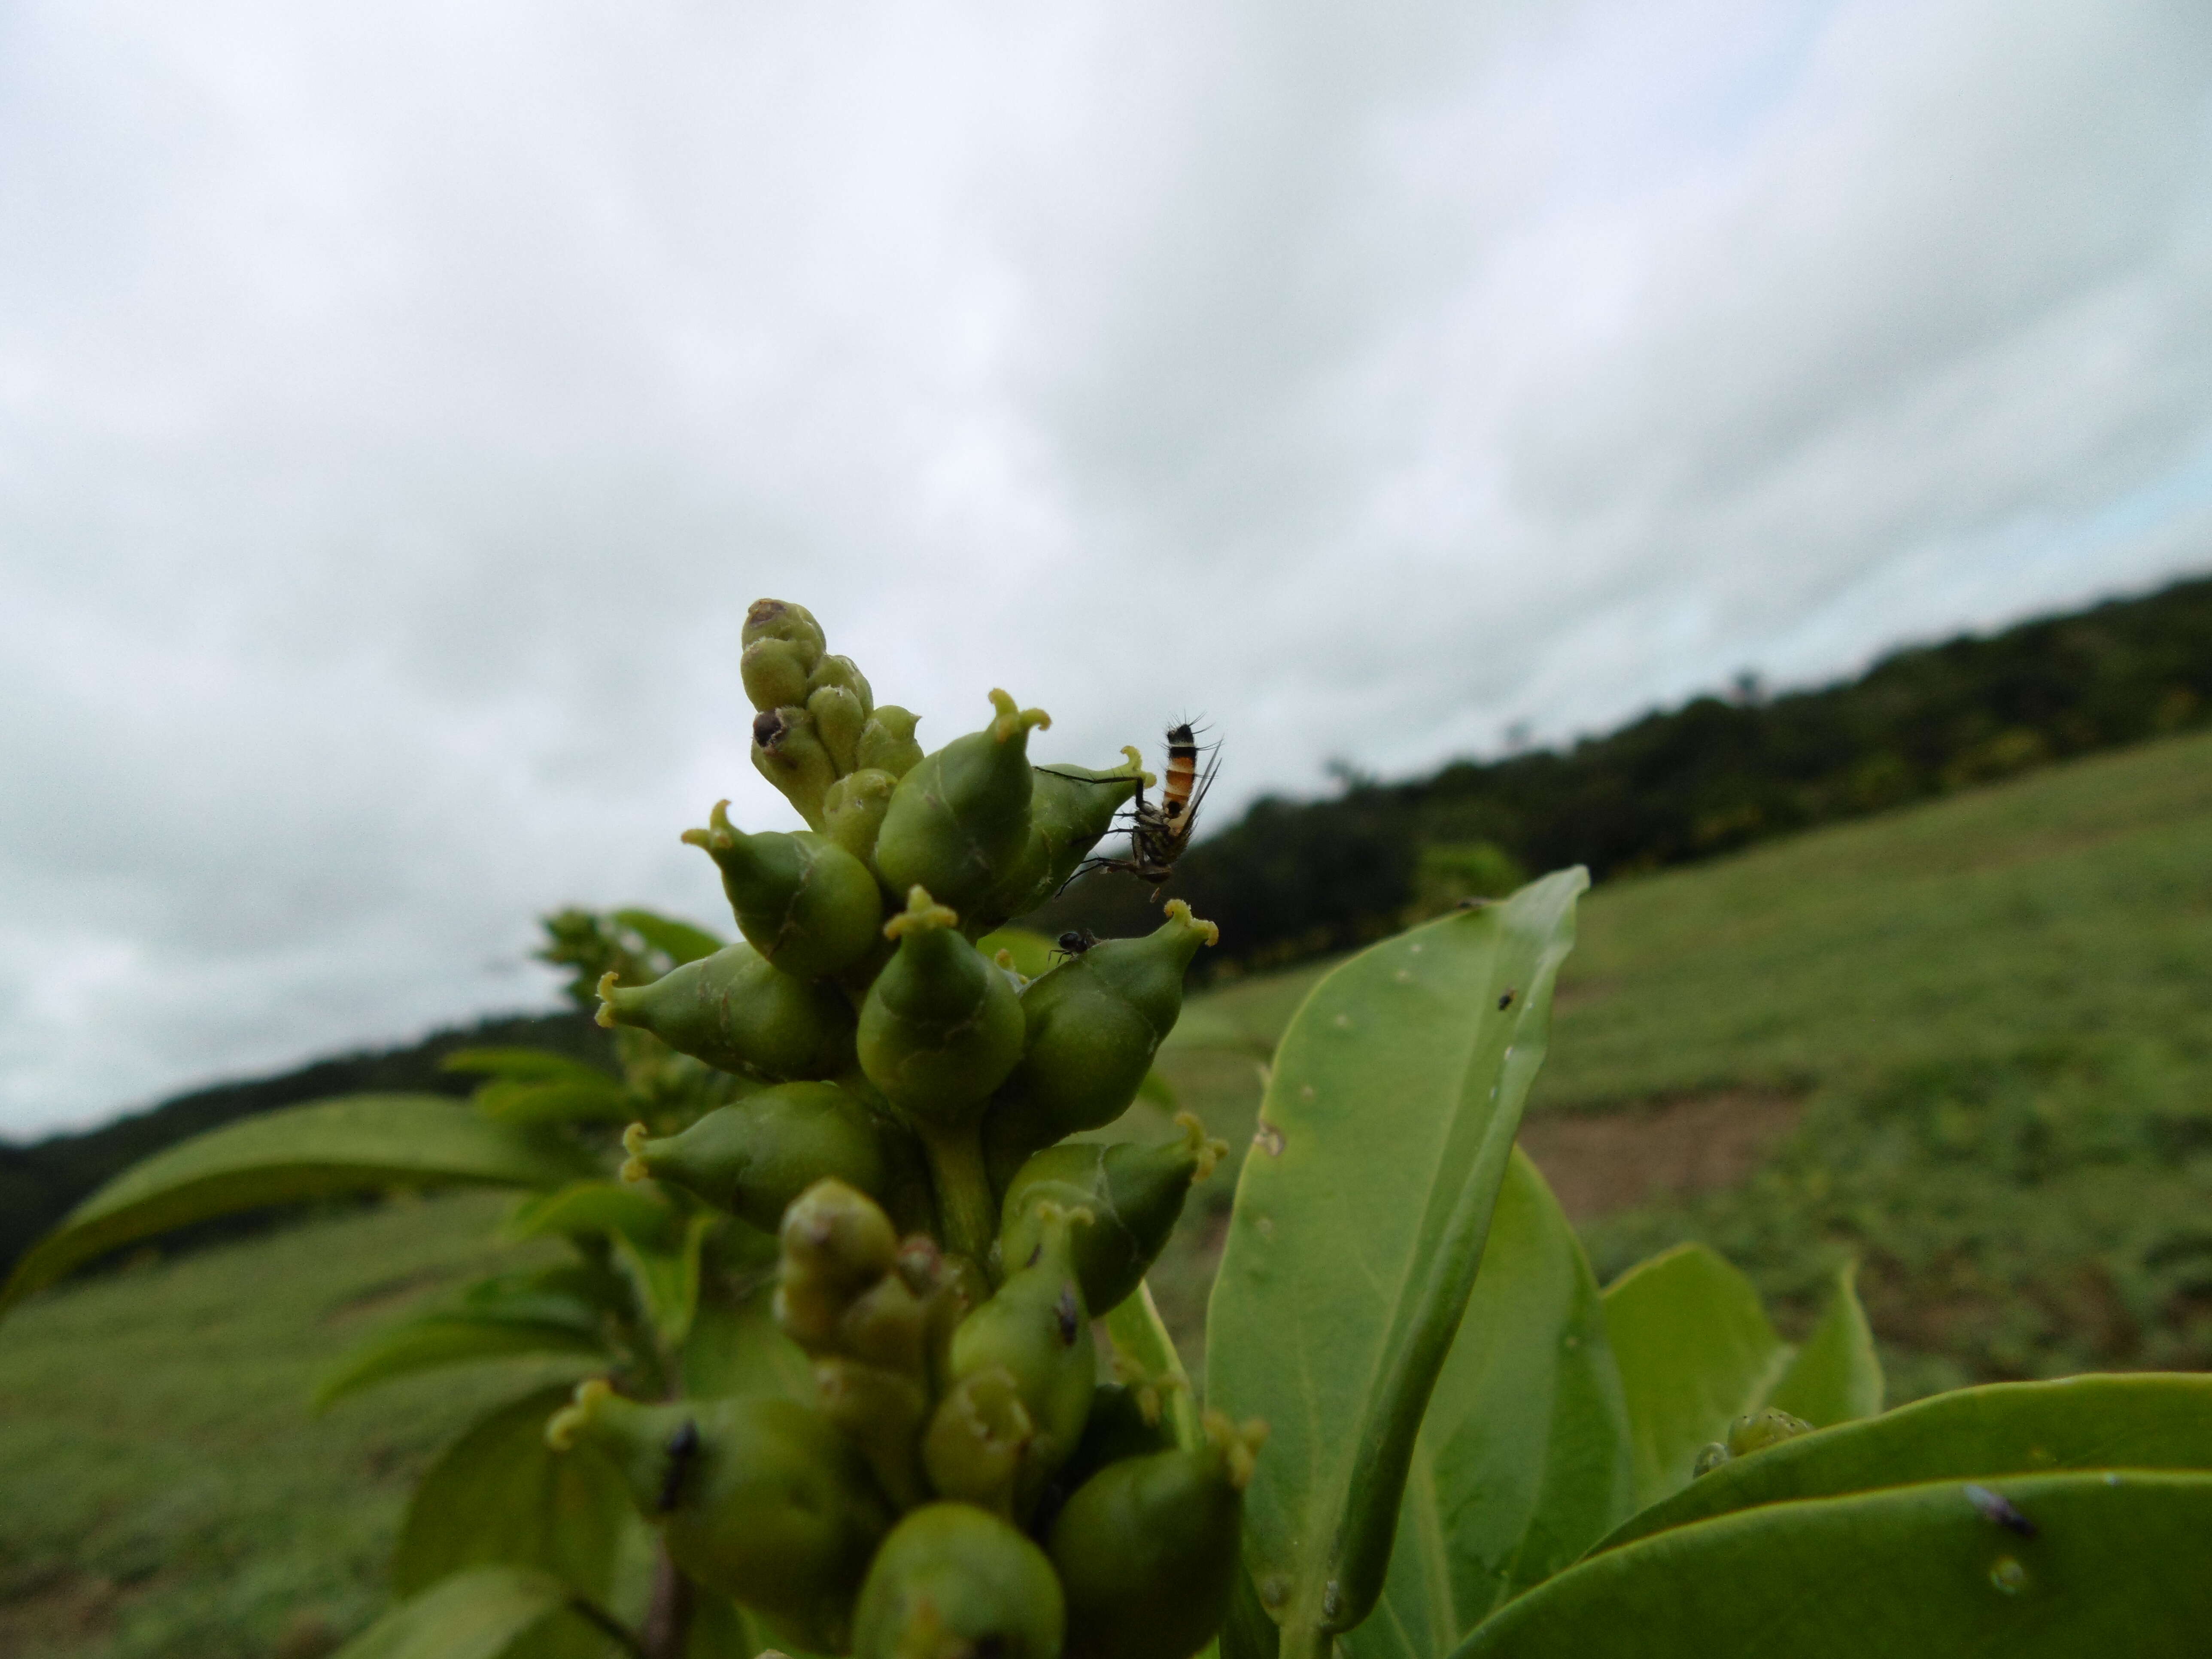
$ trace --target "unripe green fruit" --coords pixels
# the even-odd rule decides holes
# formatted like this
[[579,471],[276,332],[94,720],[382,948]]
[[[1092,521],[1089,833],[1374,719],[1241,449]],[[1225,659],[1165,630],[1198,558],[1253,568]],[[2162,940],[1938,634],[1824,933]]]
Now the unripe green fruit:
[[859,768],[886,770],[896,778],[902,778],[922,757],[921,748],[914,737],[919,717],[904,708],[892,704],[875,708],[864,725],[855,756]]
[[1006,887],[994,896],[991,908],[1010,916],[1023,915],[1055,894],[1109,829],[1115,815],[1134,793],[1142,770],[1140,752],[1127,747],[1124,766],[1103,771],[1057,763],[1034,768],[1030,810],[1032,858],[1023,862],[1016,876],[1027,885]]
[[860,1450],[884,1491],[902,1510],[926,1502],[928,1493],[921,1456],[921,1438],[931,1401],[926,1384],[915,1376],[851,1358],[832,1356],[815,1361],[818,1408],[823,1418],[845,1434]]
[[[877,868],[894,891],[918,885],[963,913],[987,903],[1012,878],[1016,866],[1026,860],[1041,864],[1030,845],[1032,772],[1026,753],[1030,729],[1050,723],[1043,710],[1019,710],[1006,691],[990,693],[997,715],[983,730],[957,738],[923,759],[902,778],[877,840]],[[979,934],[1003,918],[970,915],[971,931]]]
[[1016,1514],[1026,1514],[1054,1472],[1073,1455],[1082,1436],[1097,1379],[1097,1364],[1088,1326],[1089,1316],[1072,1261],[1071,1216],[1046,1200],[1035,1206],[1040,1230],[1036,1259],[1015,1267],[993,1297],[969,1314],[952,1334],[950,1372],[957,1380],[994,1368],[1011,1375],[1035,1429],[1016,1494]]
[[925,1506],[906,1516],[884,1540],[867,1575],[855,1618],[854,1652],[860,1659],[1060,1659],[1066,1625],[1064,1600],[1050,1562],[1038,1547],[1006,1522],[966,1504],[949,1503]]
[[1141,938],[1099,941],[1031,983],[1020,995],[1026,1033],[1022,1057],[992,1108],[984,1135],[993,1174],[1005,1180],[1030,1152],[1112,1121],[1133,1102],[1160,1043],[1180,1016],[1185,970],[1199,949],[1218,938],[1214,925],[1193,917],[1186,902],[1170,900],[1161,927]]
[[874,708],[872,693],[868,683],[850,657],[840,654],[824,654],[815,665],[808,680],[808,692],[817,691],[826,687],[835,687],[852,694],[858,702],[864,718]]
[[614,1395],[603,1380],[580,1384],[574,1402],[548,1422],[547,1440],[559,1450],[586,1440],[613,1459],[641,1513],[660,1525],[671,1559],[696,1582],[780,1621],[811,1649],[827,1653],[844,1651],[851,1636],[853,1605],[876,1546],[890,1527],[891,1516],[860,1454],[819,1414],[786,1399],[754,1397],[647,1405]]
[[855,1300],[889,1274],[897,1263],[900,1244],[888,1217],[867,1195],[835,1179],[823,1179],[809,1187],[785,1212],[779,1233],[781,1268],[772,1309],[778,1322],[798,1345],[815,1354],[839,1351],[838,1323]]
[[732,825],[724,800],[714,806],[708,828],[686,830],[682,841],[706,850],[720,869],[725,892],[745,941],[781,971],[802,980],[835,974],[863,956],[878,943],[882,917],[881,891],[864,862],[831,838],[808,832],[745,834]]
[[975,1504],[1012,1520],[1036,1430],[1016,1378],[1006,1370],[993,1365],[964,1376],[946,1395],[930,1421],[921,1450],[928,1480],[939,1496]]
[[796,1082],[775,1085],[709,1112],[675,1135],[651,1139],[635,1125],[623,1138],[629,1158],[621,1171],[626,1181],[650,1177],[683,1188],[768,1232],[777,1231],[790,1204],[817,1180],[832,1176],[893,1209],[908,1209],[921,1177],[919,1152],[908,1131],[845,1089],[828,1082]]
[[969,1127],[978,1120],[989,1095],[1020,1058],[1024,1029],[1020,1001],[1010,981],[957,932],[957,915],[918,886],[910,892],[908,909],[885,924],[884,933],[898,941],[898,949],[871,985],[860,1016],[857,1045],[861,1069],[893,1104],[925,1128]]
[[820,686],[807,696],[805,706],[814,726],[841,775],[854,769],[857,743],[867,714],[856,694],[839,684]]
[[792,603],[765,599],[755,601],[748,610],[740,638],[741,646],[749,647],[762,639],[775,639],[793,644],[804,667],[811,673],[823,656],[826,640],[819,625],[807,608]]
[[1726,1449],[1730,1457],[1739,1457],[1812,1431],[1812,1424],[1778,1408],[1770,1407],[1736,1418],[1731,1422],[1726,1438]]
[[1189,1659],[1218,1632],[1225,1616],[1238,1569],[1242,1496],[1264,1427],[1234,1428],[1217,1413],[1207,1417],[1208,1443],[1198,1449],[1163,1451],[1109,1463],[1073,1492],[1050,1528],[1047,1545],[1065,1589],[1068,1611],[1067,1659]]
[[1171,1234],[1192,1182],[1206,1178],[1227,1151],[1226,1143],[1209,1139],[1195,1115],[1182,1114],[1184,1137],[1159,1146],[1073,1142],[1046,1148],[1024,1161],[1007,1188],[1001,1209],[1000,1261],[1010,1270],[1030,1261],[1042,1244],[1038,1206],[1048,1202],[1071,1214],[1090,1217],[1073,1223],[1073,1261],[1085,1305],[1094,1315],[1107,1313],[1133,1291]]
[[763,712],[787,705],[803,705],[807,696],[809,670],[800,647],[784,639],[762,638],[745,647],[740,659],[741,678],[749,700],[757,710]]
[[840,779],[826,792],[823,802],[824,833],[841,848],[872,868],[875,844],[897,781],[889,770],[865,767]]
[[786,705],[758,714],[752,723],[750,757],[757,770],[780,790],[814,830],[823,828],[823,803],[825,793],[839,775],[839,769],[805,708]]
[[1041,1501],[1033,1531],[1046,1537],[1069,1496],[1106,1465],[1174,1449],[1174,1439],[1165,1422],[1158,1395],[1150,1384],[1135,1389],[1118,1382],[1106,1382],[1096,1387],[1083,1436],[1073,1455],[1055,1474]]
[[749,944],[740,943],[678,967],[643,987],[619,988],[611,971],[600,980],[599,1023],[603,1026],[628,1025],[647,1030],[673,1048],[726,1071],[758,1073],[779,1079],[823,1079],[848,1069],[852,1062],[853,1018],[848,1006],[832,988],[804,981],[778,969]]

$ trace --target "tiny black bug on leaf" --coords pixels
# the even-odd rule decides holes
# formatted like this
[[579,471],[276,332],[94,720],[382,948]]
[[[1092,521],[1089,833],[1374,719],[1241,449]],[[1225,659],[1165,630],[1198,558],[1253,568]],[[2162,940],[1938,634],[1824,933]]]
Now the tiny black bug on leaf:
[[695,1421],[687,1419],[672,1435],[665,1448],[668,1460],[656,1504],[656,1512],[666,1514],[674,1509],[679,1498],[681,1485],[698,1449],[701,1438]]

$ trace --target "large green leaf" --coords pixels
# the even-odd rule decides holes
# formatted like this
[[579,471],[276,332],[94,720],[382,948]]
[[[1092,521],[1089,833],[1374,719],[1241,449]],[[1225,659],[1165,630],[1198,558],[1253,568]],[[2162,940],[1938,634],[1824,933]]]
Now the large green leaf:
[[1873,1334],[1855,1290],[1856,1262],[1848,1262],[1840,1269],[1824,1315],[1786,1368],[1765,1403],[1799,1417],[1820,1428],[1878,1414],[1883,1404],[1884,1381]]
[[1545,1052],[1553,981],[1572,939],[1574,902],[1588,878],[1579,869],[1547,877],[1501,903],[1449,915],[1371,948],[1338,967],[1316,986],[1283,1037],[1264,1098],[1254,1150],[1245,1161],[1208,1322],[1208,1399],[1238,1419],[1263,1418],[1273,1429],[1247,1496],[1247,1559],[1262,1600],[1281,1625],[1288,1659],[1322,1652],[1328,1632],[1353,1627],[1379,1597],[1420,1419],[1472,1290],[1528,1090]]
[[691,1218],[664,1247],[648,1246],[619,1232],[612,1236],[615,1258],[629,1276],[641,1304],[664,1344],[680,1347],[688,1334],[700,1300],[702,1253],[706,1234],[717,1224],[718,1218],[701,1214]]
[[678,1217],[654,1185],[599,1180],[571,1183],[552,1192],[532,1195],[520,1201],[503,1225],[505,1237],[516,1242],[548,1234],[594,1234],[624,1237],[647,1249],[665,1249],[677,1238]]
[[[417,1486],[392,1562],[394,1589],[411,1595],[464,1569],[494,1564],[539,1570],[596,1605],[606,1606],[622,1571],[647,1548],[647,1534],[615,1468],[598,1454],[556,1453],[545,1442],[544,1424],[568,1397],[563,1388],[536,1391],[488,1413],[446,1450]],[[565,1659],[599,1652],[598,1638],[566,1620],[529,1640],[530,1659]]]
[[2212,1375],[2142,1373],[2087,1376],[2053,1382],[1992,1384],[1937,1395],[1876,1417],[1821,1431],[1730,1461],[1663,1502],[1638,1513],[1601,1543],[1600,1550],[1742,1508],[1942,1479],[1964,1479],[2077,1468],[2137,1468],[2212,1470]]
[[569,1324],[435,1311],[404,1321],[374,1334],[352,1350],[319,1383],[313,1404],[318,1413],[342,1398],[371,1386],[427,1370],[500,1358],[569,1355],[604,1366],[611,1362],[601,1339]]
[[1501,1189],[1473,1295],[1419,1431],[1382,1598],[1365,1623],[1339,1638],[1339,1651],[1355,1659],[1430,1659],[1455,1645],[1498,1605],[1569,1565],[1630,1512],[1632,1477],[1626,1412],[1593,1273],[1572,1229],[1535,1166],[1516,1149]]
[[1107,1314],[1105,1320],[1107,1333],[1115,1355],[1125,1361],[1134,1374],[1149,1380],[1160,1392],[1164,1415],[1179,1447],[1196,1448],[1203,1440],[1199,1407],[1189,1378],[1147,1284],[1140,1281],[1138,1290]]
[[2132,1471],[2065,1474],[1994,1480],[1990,1486],[2033,1531],[2028,1537],[1991,1517],[1986,1495],[1950,1480],[1741,1511],[1657,1534],[1593,1557],[1504,1607],[1457,1650],[1456,1659],[1654,1659],[1770,1655],[1797,1659],[2080,1659],[2084,1654],[2166,1659],[2203,1655],[2212,1620],[2212,1577],[2204,1541],[2212,1535],[2212,1476]]
[[291,1108],[251,1117],[185,1140],[141,1162],[101,1188],[21,1258],[0,1298],[1,1310],[76,1267],[127,1243],[209,1218],[249,1209],[398,1185],[482,1184],[548,1188],[592,1171],[592,1162],[581,1152],[543,1135],[490,1121],[465,1105],[436,1095],[366,1095]]
[[478,1088],[471,1098],[478,1109],[495,1120],[512,1123],[628,1122],[638,1115],[639,1103],[619,1082],[602,1075],[587,1078],[562,1078],[546,1079],[501,1079]]
[[[342,1647],[331,1659],[506,1659],[520,1654],[524,1639],[576,1603],[573,1592],[551,1575],[512,1567],[483,1567],[457,1574],[394,1608]],[[599,1633],[589,1646],[580,1646],[577,1651],[594,1655],[619,1650],[608,1635]],[[580,1632],[588,1629],[573,1612],[561,1622]]]
[[1762,1407],[1789,1364],[1792,1352],[1774,1330],[1750,1281],[1717,1254],[1700,1244],[1684,1244],[1637,1265],[1607,1289],[1602,1298],[1606,1328],[1623,1384],[1630,1422],[1638,1507],[1649,1505],[1687,1485],[1700,1447],[1724,1437],[1731,1419]]

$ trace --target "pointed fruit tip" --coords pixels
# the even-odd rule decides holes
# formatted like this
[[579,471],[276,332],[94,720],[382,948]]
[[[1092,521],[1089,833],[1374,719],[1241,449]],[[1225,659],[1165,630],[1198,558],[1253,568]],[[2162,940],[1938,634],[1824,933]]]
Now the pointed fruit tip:
[[544,1432],[547,1444],[556,1451],[566,1452],[573,1447],[577,1435],[588,1425],[600,1402],[612,1395],[611,1386],[603,1378],[593,1377],[579,1383],[570,1404],[556,1413],[548,1421]]
[[936,903],[924,887],[916,883],[909,889],[907,909],[886,921],[883,929],[884,938],[896,941],[909,934],[957,927],[958,915],[951,908]]

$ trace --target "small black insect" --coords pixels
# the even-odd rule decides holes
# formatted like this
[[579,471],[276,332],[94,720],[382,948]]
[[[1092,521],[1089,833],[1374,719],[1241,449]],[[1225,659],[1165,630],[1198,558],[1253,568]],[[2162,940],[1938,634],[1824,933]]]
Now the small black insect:
[[1079,1304],[1073,1285],[1066,1285],[1054,1306],[1061,1340],[1065,1346],[1073,1346],[1080,1329]]
[[2026,1538],[2034,1538],[2039,1529],[2020,1510],[2001,1494],[1979,1485],[1969,1483],[1964,1486],[1964,1493],[1978,1512],[1986,1519]]
[[1058,937],[1055,955],[1064,957],[1072,957],[1084,953],[1099,942],[1096,935],[1087,929],[1072,929],[1061,933]]
[[1502,1012],[1509,1008],[1514,1000],[1516,993],[1514,988],[1509,988],[1499,998],[1497,1004],[1498,1009]]
[[700,1447],[700,1436],[695,1421],[688,1419],[671,1435],[665,1449],[668,1460],[656,1504],[656,1512],[665,1514],[673,1510],[678,1502],[682,1483]]

